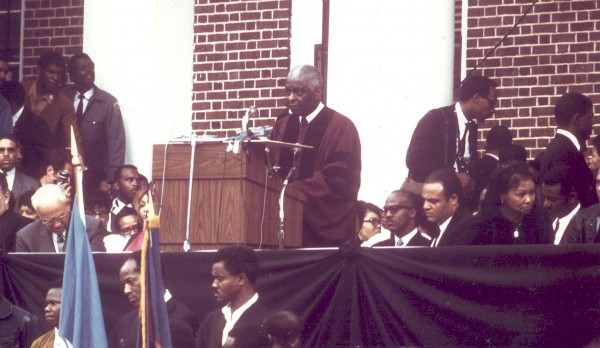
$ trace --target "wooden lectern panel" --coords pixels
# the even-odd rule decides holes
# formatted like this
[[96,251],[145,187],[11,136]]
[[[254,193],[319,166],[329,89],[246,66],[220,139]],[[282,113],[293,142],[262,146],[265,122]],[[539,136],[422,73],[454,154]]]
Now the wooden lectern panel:
[[[190,243],[193,249],[214,249],[231,244],[245,244],[255,247],[274,248],[278,247],[279,217],[279,195],[283,181],[277,176],[267,177],[263,144],[244,144],[245,149],[239,155],[226,151],[226,143],[198,143],[195,147],[194,169],[192,183],[192,195],[190,221]],[[161,249],[167,251],[181,251],[185,240],[191,155],[192,146],[188,144],[170,144],[168,145],[154,145],[152,178],[156,183],[155,190],[159,203],[162,197],[161,221]],[[302,217],[305,195],[288,187],[286,191],[285,208],[285,232],[284,247],[300,247],[302,243]]]

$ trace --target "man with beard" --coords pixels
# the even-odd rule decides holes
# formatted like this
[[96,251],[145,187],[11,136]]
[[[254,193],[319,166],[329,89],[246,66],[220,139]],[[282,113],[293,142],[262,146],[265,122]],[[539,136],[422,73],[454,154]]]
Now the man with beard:
[[290,186],[304,193],[308,198],[304,206],[302,247],[325,247],[338,246],[345,242],[354,238],[354,233],[358,230],[356,205],[358,191],[360,187],[361,157],[361,146],[358,132],[350,119],[327,107],[322,102],[322,78],[318,70],[311,66],[305,65],[295,67],[289,72],[285,87],[287,95],[288,112],[279,116],[273,128],[271,139],[291,143],[297,143],[312,146],[312,149],[303,149],[299,154],[291,149],[273,148],[269,154],[270,163],[280,167],[279,175],[285,178],[294,166],[296,171],[290,180]]
[[213,311],[206,316],[201,325],[197,335],[196,347],[203,348],[223,347],[228,340],[229,332],[240,325],[253,323],[260,325],[268,314],[268,310],[261,302],[254,286],[259,272],[259,260],[253,249],[243,246],[230,246],[218,250],[213,261],[212,270],[214,296],[219,304],[225,305],[221,310]]
[[115,170],[124,164],[126,145],[125,134],[121,112],[118,102],[115,97],[95,85],[95,64],[86,53],[79,53],[72,56],[68,62],[68,69],[69,75],[74,84],[64,88],[64,92],[73,102],[76,117],[83,142],[86,159],[87,171],[84,172],[84,188],[102,188],[108,191],[108,183],[113,181]]

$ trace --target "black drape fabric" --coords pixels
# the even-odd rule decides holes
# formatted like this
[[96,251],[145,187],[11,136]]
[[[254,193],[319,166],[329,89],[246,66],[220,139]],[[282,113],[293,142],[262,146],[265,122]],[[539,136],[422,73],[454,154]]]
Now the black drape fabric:
[[[370,347],[420,346],[425,347],[453,346],[470,347],[527,346],[565,347],[581,346],[600,334],[600,245],[531,245],[527,246],[478,246],[427,248],[392,248],[370,249],[362,248],[268,251],[259,251],[261,274],[256,284],[261,298],[272,310],[289,309],[299,314],[305,323],[303,339],[307,347],[353,346]],[[62,274],[64,255],[50,254],[9,254],[3,256],[1,274],[4,297],[43,318],[42,307],[48,284]],[[166,285],[174,296],[193,310],[199,319],[219,306],[212,295],[210,274],[213,252],[193,252],[189,253],[162,253]],[[118,276],[118,269],[125,258],[125,254],[94,254],[106,326],[109,332],[120,317],[131,309],[122,291]]]

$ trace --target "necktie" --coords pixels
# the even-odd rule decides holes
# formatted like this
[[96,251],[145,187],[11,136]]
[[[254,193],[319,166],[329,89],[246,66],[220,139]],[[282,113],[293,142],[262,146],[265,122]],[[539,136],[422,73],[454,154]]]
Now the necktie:
[[306,118],[306,116],[301,116],[299,132],[298,139],[298,143],[302,143],[303,145],[306,134],[308,126],[308,122]]
[[556,233],[558,231],[560,223],[558,219],[557,218],[556,223],[554,229],[554,233]]
[[83,102],[85,98],[86,97],[82,94],[79,94],[78,99],[79,97],[79,103],[77,107],[76,114],[78,120],[79,122],[83,114]]
[[399,240],[396,242],[396,247],[400,247],[404,245],[403,241],[401,239],[397,239]]
[[56,234],[57,243],[59,252],[63,252],[64,250],[64,245],[65,239],[63,235],[64,234]]

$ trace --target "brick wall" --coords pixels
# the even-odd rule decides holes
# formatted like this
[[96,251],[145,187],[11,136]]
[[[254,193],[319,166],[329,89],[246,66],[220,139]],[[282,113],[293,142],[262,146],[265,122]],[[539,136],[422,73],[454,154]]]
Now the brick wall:
[[[595,103],[600,102],[600,73],[600,2],[593,0],[544,0],[538,2],[517,28],[480,68],[482,74],[495,79],[501,85],[498,89],[500,104],[493,119],[486,123],[486,128],[493,124],[502,124],[512,129],[516,142],[526,147],[532,158],[544,149],[554,134],[554,105],[558,97],[568,91],[579,92],[590,96]],[[469,0],[468,17],[467,70],[472,69],[518,20],[531,4],[532,0]],[[598,127],[593,134],[599,134]]]
[[259,111],[258,117],[252,121],[250,126],[260,126],[274,123],[272,119],[284,110],[285,102],[282,84],[289,69],[291,0],[261,0],[257,1],[245,0],[196,0],[194,26],[195,40],[193,85],[192,128],[198,134],[233,135],[240,126],[240,120],[248,106],[255,105]]
[[83,36],[83,0],[23,0],[25,4],[25,13],[23,43],[23,78],[26,79],[37,75],[37,59],[43,53],[51,49],[62,54],[67,58],[82,50]]

